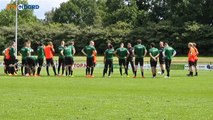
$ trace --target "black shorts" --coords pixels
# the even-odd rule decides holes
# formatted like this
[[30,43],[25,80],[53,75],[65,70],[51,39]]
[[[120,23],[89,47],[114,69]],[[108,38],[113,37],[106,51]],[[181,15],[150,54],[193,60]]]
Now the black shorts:
[[109,66],[111,68],[113,64],[113,60],[111,59],[107,60],[105,62],[105,68],[107,68]]
[[91,58],[87,58],[87,67],[94,67],[94,58],[93,57]]
[[10,60],[9,62],[10,59],[4,59],[4,64],[5,66],[9,66],[10,62],[9,64]]
[[28,57],[27,59],[26,57],[26,64],[30,67],[35,67],[36,65],[36,61],[32,58]]
[[159,58],[159,63],[161,64],[165,64],[165,59],[160,57]]
[[74,63],[74,61],[72,57],[65,57],[65,65],[73,65]]
[[15,56],[14,56],[10,57],[10,58],[8,62],[8,64],[10,64],[14,65],[16,62]]
[[54,65],[53,58],[49,58],[51,59],[46,59],[46,64],[49,65],[51,64],[53,66]]
[[40,67],[43,66],[43,62],[44,62],[43,58],[38,58],[38,63]]
[[144,59],[142,58],[135,58],[135,65],[141,64],[139,65],[142,66],[143,66],[144,62]]
[[151,67],[157,67],[157,61],[150,60],[150,63]]
[[26,59],[22,59],[22,66],[27,65],[26,63]]
[[126,60],[124,59],[119,59],[119,66],[123,66],[121,65],[126,66]]
[[65,64],[65,58],[60,58],[58,59],[59,63],[60,64]]
[[189,67],[196,65],[195,64],[195,62],[189,61],[188,60]]
[[197,66],[197,61],[199,60],[195,60],[194,65],[195,66]]

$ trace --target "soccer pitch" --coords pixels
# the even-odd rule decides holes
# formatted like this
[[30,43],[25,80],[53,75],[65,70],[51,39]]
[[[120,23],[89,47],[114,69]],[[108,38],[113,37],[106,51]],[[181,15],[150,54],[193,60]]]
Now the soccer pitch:
[[[199,71],[199,77],[186,77],[188,70],[176,70],[171,71],[171,79],[166,79],[162,76],[158,75],[156,79],[151,78],[151,72],[148,70],[145,71],[145,80],[139,77],[135,79],[131,77],[129,78],[120,78],[118,69],[114,69],[114,73],[111,78],[102,78],[102,69],[99,68],[95,69],[95,78],[85,78],[85,69],[75,69],[74,74],[75,78],[54,76],[47,77],[43,67],[43,76],[39,77],[4,76],[1,75],[0,86],[0,92],[1,96],[0,103],[0,119],[5,120],[34,120],[32,119],[41,120],[78,120],[76,119],[85,120],[119,120],[168,120],[213,120],[213,77],[211,71]],[[129,75],[133,76],[130,70]]]

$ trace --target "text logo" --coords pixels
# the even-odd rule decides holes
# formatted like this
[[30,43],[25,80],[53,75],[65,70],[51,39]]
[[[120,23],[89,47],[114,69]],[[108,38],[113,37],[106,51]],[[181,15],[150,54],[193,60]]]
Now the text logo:
[[39,9],[39,5],[32,5],[24,4],[20,4],[17,6],[14,4],[8,4],[6,8],[7,10],[14,9],[14,11],[17,7],[18,10],[28,10],[26,9],[30,10]]

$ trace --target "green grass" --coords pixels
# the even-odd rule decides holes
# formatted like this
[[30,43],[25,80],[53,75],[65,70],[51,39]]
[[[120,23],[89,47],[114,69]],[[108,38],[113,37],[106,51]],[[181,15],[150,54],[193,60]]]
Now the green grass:
[[84,78],[84,69],[76,69],[74,73],[75,77],[74,78],[66,77],[47,77],[45,73],[42,77],[37,77],[5,76],[1,75],[0,82],[0,119],[3,120],[75,120],[140,120],[207,120],[213,120],[213,81],[212,72],[208,71],[200,71],[198,77],[186,77],[187,71],[182,70],[171,71],[171,79],[164,79],[163,76],[159,76],[155,79],[152,79],[150,71],[145,71],[146,79],[138,78],[135,79],[131,78],[120,78],[117,68],[112,78],[101,78],[102,69],[95,69],[95,78]]

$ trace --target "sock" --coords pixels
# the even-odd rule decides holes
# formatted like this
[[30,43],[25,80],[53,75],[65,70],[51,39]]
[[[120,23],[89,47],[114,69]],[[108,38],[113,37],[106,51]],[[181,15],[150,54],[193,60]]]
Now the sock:
[[94,67],[92,67],[91,70],[91,75],[93,75],[94,69]]
[[62,76],[64,74],[64,70],[65,70],[63,65],[62,68]]
[[167,75],[169,78],[170,74],[169,72],[171,71],[167,70]]
[[68,76],[68,68],[66,66],[66,76]]
[[104,77],[107,71],[106,67],[105,69],[104,67],[103,73],[103,77]]
[[126,67],[125,70],[126,75],[128,75],[128,69]]
[[55,75],[56,75],[56,70],[55,66],[53,66],[53,70]]
[[90,68],[88,68],[88,75],[90,75]]
[[144,76],[144,72],[141,72],[141,75]]
[[21,72],[23,76],[24,74],[23,69],[23,65],[21,68]]
[[109,77],[111,74],[111,70],[109,70],[108,75]]
[[71,77],[73,74],[73,70],[71,70]]
[[88,75],[88,68],[86,66],[86,75]]
[[59,65],[58,68],[58,74],[60,74],[60,66],[62,65]]
[[120,74],[122,77],[122,68],[120,66]]
[[162,74],[164,74],[165,70],[162,70]]
[[71,75],[71,67],[69,65],[68,70],[69,71],[68,74]]
[[38,67],[37,72],[38,75],[40,75],[41,67]]
[[134,71],[135,77],[137,75],[137,71]]
[[47,65],[46,69],[48,77],[49,75],[49,67]]

